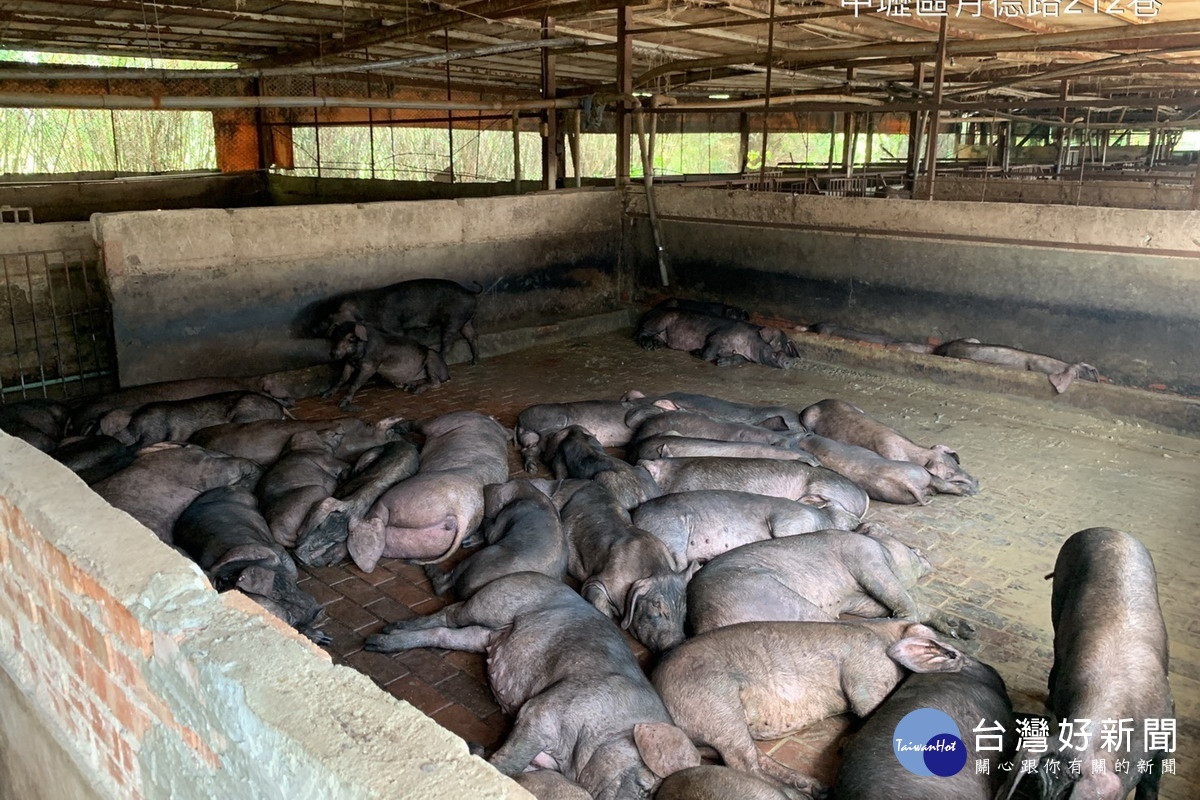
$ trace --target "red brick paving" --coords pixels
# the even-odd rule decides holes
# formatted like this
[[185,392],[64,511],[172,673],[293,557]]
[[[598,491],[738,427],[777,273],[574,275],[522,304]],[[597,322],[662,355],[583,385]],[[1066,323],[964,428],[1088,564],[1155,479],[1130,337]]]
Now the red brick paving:
[[[1162,800],[1200,798],[1200,649],[1195,610],[1200,593],[1199,472],[1200,442],[1136,423],[1091,416],[1047,402],[989,395],[854,369],[810,363],[786,372],[752,366],[718,369],[676,351],[642,352],[621,332],[508,354],[473,366],[455,365],[450,383],[418,396],[374,386],[358,393],[359,416],[371,420],[399,414],[415,419],[461,409],[483,410],[511,428],[520,410],[532,403],[618,397],[632,387],[651,394],[675,390],[702,392],[735,400],[803,407],[830,395],[850,400],[923,443],[946,442],[962,453],[964,466],[983,482],[981,494],[970,498],[936,497],[929,506],[897,507],[875,502],[869,516],[930,557],[935,571],[921,583],[921,602],[967,618],[977,629],[977,639],[964,648],[995,666],[1006,680],[1018,711],[1042,712],[1052,655],[1047,581],[1058,546],[1072,532],[1098,524],[1120,528],[1138,535],[1151,551],[1160,572],[1160,593],[1172,645],[1172,683],[1179,716],[1178,774],[1163,778]],[[434,596],[420,568],[387,559],[369,575],[349,564],[305,571],[304,587],[328,608],[333,658],[367,674],[390,694],[408,701],[460,736],[492,749],[508,734],[509,722],[490,698],[483,655],[426,649],[388,656],[361,651],[365,635],[394,620],[435,610],[448,601]],[[839,718],[761,747],[778,759],[829,782],[835,769],[837,744],[849,721]],[[343,415],[332,403],[310,398],[295,409],[301,418],[328,418]],[[643,666],[652,666],[648,652],[634,647]],[[521,467],[515,447],[509,455],[513,473]]]

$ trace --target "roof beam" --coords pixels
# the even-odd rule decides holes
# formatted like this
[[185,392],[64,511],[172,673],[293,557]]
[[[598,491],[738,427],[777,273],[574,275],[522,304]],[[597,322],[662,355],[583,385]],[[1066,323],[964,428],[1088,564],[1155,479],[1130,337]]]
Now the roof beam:
[[[1181,34],[1200,34],[1200,20],[1183,20],[1170,22],[1154,23],[1135,28],[1109,27],[1068,32],[993,38],[982,40],[957,40],[947,43],[947,56],[991,55],[1003,52],[1017,52],[1092,44],[1107,44],[1109,49],[1119,49],[1115,42],[1120,42],[1131,49],[1141,42],[1154,42],[1153,38]],[[903,42],[811,49],[803,52],[795,51],[780,56],[777,63],[793,67],[832,62],[835,58],[846,62],[881,57],[932,58],[936,52],[936,42]],[[635,85],[642,85],[659,76],[703,68],[742,65],[763,66],[764,57],[761,53],[752,52],[686,62],[673,62],[659,66],[636,78]]]
[[270,66],[283,66],[336,55],[374,45],[410,40],[429,33],[440,31],[467,21],[476,21],[481,18],[490,21],[526,15],[540,18],[544,15],[551,15],[557,18],[567,18],[601,9],[609,9],[628,4],[628,0],[566,0],[560,3],[552,0],[476,0],[452,10],[423,15],[391,25],[385,25],[380,21],[370,27],[336,41],[285,52],[269,61]]

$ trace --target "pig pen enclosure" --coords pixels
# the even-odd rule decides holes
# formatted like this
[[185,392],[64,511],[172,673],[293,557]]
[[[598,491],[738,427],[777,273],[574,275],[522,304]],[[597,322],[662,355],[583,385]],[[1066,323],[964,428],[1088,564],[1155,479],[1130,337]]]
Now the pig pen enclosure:
[[[301,401],[291,412],[301,420],[341,417],[335,402],[310,396],[329,381],[322,340],[295,338],[296,313],[330,292],[423,273],[424,263],[439,263],[439,274],[492,287],[480,300],[481,363],[469,365],[461,342],[452,353],[450,382],[416,395],[372,383],[355,398],[361,419],[425,418],[463,409],[490,414],[511,429],[520,410],[534,404],[682,391],[798,410],[829,396],[850,401],[919,442],[951,445],[982,487],[975,497],[936,496],[923,507],[873,502],[866,518],[927,555],[933,567],[914,590],[919,603],[975,626],[975,639],[954,644],[999,670],[1018,711],[1043,714],[1052,650],[1047,574],[1065,537],[1080,529],[1105,525],[1134,533],[1152,552],[1171,648],[1171,680],[1178,722],[1175,774],[1164,776],[1162,798],[1189,798],[1199,786],[1185,756],[1198,734],[1195,625],[1190,608],[1196,589],[1196,403],[1186,397],[1081,381],[1057,397],[1046,376],[809,334],[795,326],[814,320],[806,292],[778,291],[769,298],[749,277],[719,295],[710,284],[729,279],[708,260],[684,258],[690,244],[669,228],[673,275],[697,296],[746,302],[786,329],[802,356],[788,371],[753,365],[716,367],[679,350],[641,350],[630,335],[641,307],[623,300],[659,296],[652,238],[634,195],[587,191],[521,198],[366,206],[129,213],[97,217],[93,224],[112,299],[115,344],[123,383],[311,366],[284,372]],[[324,607],[325,661],[231,593],[216,598],[187,563],[125,520],[100,520],[95,497],[40,455],[6,443],[7,577],[17,653],[12,691],[38,698],[24,708],[67,764],[106,765],[118,791],[154,796],[163,787],[215,779],[259,787],[314,779],[331,796],[506,796],[508,789],[475,758],[398,713],[393,697],[489,754],[512,730],[489,688],[483,655],[423,648],[393,655],[363,649],[369,635],[445,606],[418,565],[387,558],[368,574],[349,562],[302,570],[299,586]],[[839,214],[859,228],[871,224],[853,199],[778,199],[749,213],[740,194],[682,189],[695,194],[663,194],[665,210],[699,204],[688,225],[708,213],[712,248],[726,247],[721,225],[751,227],[758,213],[774,236],[794,225],[790,246],[808,247],[802,219]],[[779,762],[831,783],[851,717],[843,715],[757,746]],[[1147,308],[1186,284],[1193,257],[1179,254],[1173,218],[1148,216],[1139,222],[1165,250],[1140,261],[1139,299]],[[943,268],[925,271],[896,259],[889,293],[919,310],[932,337],[960,323],[963,304],[943,318],[928,299]],[[1127,280],[1099,287],[1091,265],[1097,251],[1127,249],[1098,218],[1090,226],[1075,227],[1082,242],[1072,274],[1098,296],[1114,297]],[[48,763],[39,748],[6,735],[6,753],[40,752],[9,771],[28,780]],[[141,560],[114,551],[71,514],[86,514],[124,546],[154,550]],[[960,276],[958,290],[986,298],[1019,282]],[[73,700],[54,681],[81,652],[96,654],[96,666],[67,681]],[[1165,353],[1134,349],[1126,354],[1153,371]],[[45,491],[81,498],[67,518]],[[113,786],[92,776],[78,779],[99,797]],[[629,638],[641,665],[651,671],[657,658]],[[37,631],[75,624],[74,628],[37,643]],[[522,475],[519,452],[509,447],[509,473]],[[847,272],[875,269],[867,259],[842,263]],[[1060,315],[1092,313],[1066,307],[1047,317],[1052,327]],[[890,251],[882,230],[870,256]],[[344,666],[370,680],[346,684]],[[979,212],[977,207],[952,209],[951,218]],[[89,731],[73,727],[80,706]],[[1195,354],[1179,344],[1175,364]],[[846,298],[847,313],[871,314]]]
[[[657,779],[699,759],[686,738],[783,777],[835,786],[833,798],[990,800],[1022,757],[969,759],[953,781],[921,776],[890,750],[891,713],[936,678],[899,669],[944,661],[975,677],[994,666],[1025,725],[1025,756],[1036,756],[1056,656],[1050,593],[1090,563],[1106,576],[1078,582],[1094,594],[1067,609],[1105,649],[1089,669],[1058,668],[1104,698],[1093,719],[1092,781],[1159,779],[1162,800],[1200,798],[1200,536],[1200,1],[988,2],[505,0],[274,0],[36,1],[5,4],[0,43],[0,799],[527,798],[550,790],[506,778],[528,763],[559,768],[604,800],[744,798],[750,788],[690,788]],[[944,492],[912,505],[872,499],[857,532],[759,533],[823,559],[797,580],[816,593],[851,575],[886,622],[796,628],[786,647],[768,625],[690,635],[673,649],[643,634],[682,609],[683,585],[725,581],[744,604],[762,567],[718,571],[649,541],[624,517],[685,467],[657,459],[643,472],[619,462],[643,442],[599,450],[564,420],[544,432],[542,459],[595,480],[538,483],[536,532],[562,547],[572,577],[498,579],[548,600],[540,607],[428,633],[417,622],[452,606],[433,586],[480,550],[482,485],[442,502],[412,469],[531,479],[513,429],[534,404],[619,400],[631,392],[629,419],[659,424],[679,391],[774,409],[748,436],[779,461],[722,460],[722,479],[766,472],[756,491],[789,470],[810,482],[778,502],[829,527],[851,528],[882,469]],[[227,431],[191,430],[201,413],[242,424],[237,390],[260,417],[229,435],[253,437],[256,423],[312,428],[286,447],[328,449],[312,517],[277,535],[264,475],[286,444],[246,461],[212,446]],[[735,678],[759,741],[725,748],[698,732],[716,719],[717,665],[768,656],[837,662],[836,650],[867,684],[802,669],[758,695],[753,677]],[[925,466],[884,464],[799,431],[798,413],[828,398],[847,402],[930,449]],[[1154,558],[1174,710],[1161,695],[1153,591],[1135,548],[1055,567],[1070,535],[1097,526],[1127,532]],[[404,313],[437,313],[448,296],[472,310],[479,360],[462,310],[450,314],[448,350],[435,323],[381,333],[388,302],[371,290],[417,279],[445,280]],[[641,316],[668,296],[747,309],[732,316]],[[116,389],[204,394],[197,406],[122,408]],[[364,484],[404,501],[421,523],[383,525],[383,503],[352,506]],[[330,392],[347,353],[345,373],[381,368],[344,409]],[[632,575],[595,566],[622,536],[642,547]],[[965,749],[978,758],[996,719],[957,718]],[[468,418],[478,438],[449,447],[424,423]],[[515,685],[549,676],[547,693],[518,711]],[[215,484],[223,515],[207,527],[195,495]],[[537,751],[513,743],[548,717],[558,726]],[[821,446],[846,477],[801,463]],[[593,508],[608,509],[590,539],[579,533]],[[170,457],[212,468],[179,479]],[[417,541],[423,565],[386,549]],[[867,722],[845,710],[871,707],[906,678]],[[698,491],[712,505],[736,493],[725,485]],[[1028,371],[950,356],[991,354]],[[818,694],[835,698],[819,714],[801,701]],[[880,757],[860,757],[873,724]],[[999,712],[1011,751],[1018,721]],[[227,537],[217,557],[195,541]],[[891,577],[915,583],[897,601]]]

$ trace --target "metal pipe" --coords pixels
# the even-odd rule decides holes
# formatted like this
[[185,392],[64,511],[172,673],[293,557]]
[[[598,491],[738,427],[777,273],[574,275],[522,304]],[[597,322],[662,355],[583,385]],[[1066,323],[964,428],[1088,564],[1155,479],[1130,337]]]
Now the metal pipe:
[[184,80],[234,78],[259,78],[273,76],[304,76],[338,74],[434,65],[460,60],[532,50],[554,49],[588,45],[587,40],[577,37],[560,37],[549,39],[494,45],[468,50],[447,52],[380,61],[370,61],[331,65],[197,70],[173,69],[106,68],[49,70],[44,68],[24,69],[0,69],[0,80]]
[[500,111],[525,110],[539,110],[547,108],[577,108],[581,104],[579,98],[561,98],[550,100],[455,102],[410,101],[355,97],[277,96],[251,97],[213,97],[163,96],[149,97],[118,95],[75,95],[32,93],[0,93],[0,107],[144,110],[207,110],[239,108],[365,108],[461,111],[495,110]]
[[[989,38],[978,40],[954,40],[947,45],[947,56],[992,55],[997,53],[1037,50],[1083,44],[1097,44],[1115,41],[1133,41],[1165,35],[1200,33],[1200,20],[1194,19],[1145,24],[1134,27],[1117,26],[1065,32]],[[810,49],[806,51],[792,51],[781,61],[785,66],[792,67],[804,64],[835,62],[884,57],[934,57],[937,50],[935,43],[929,42],[886,43]],[[764,57],[761,53],[746,53],[694,60],[670,62],[651,69],[636,78],[635,84],[641,86],[659,76],[693,69],[740,65],[762,65]]]
[[932,201],[934,197],[934,186],[936,178],[938,135],[944,84],[944,74],[946,62],[948,17],[943,15],[940,22],[936,57],[932,105],[929,115],[926,163],[927,175],[927,199]]
[[[657,215],[653,186],[653,166],[647,143],[644,114],[640,103],[635,109],[635,116],[643,168],[643,180],[646,197],[648,214],[651,225],[659,269],[661,285],[665,287],[669,285],[669,281],[665,249]],[[653,108],[654,97],[651,102]]]
[[774,52],[776,0],[770,0],[768,16],[768,36],[766,56],[766,68],[765,85],[763,101],[763,116],[761,154],[759,176],[760,187],[765,187],[765,177],[767,162],[769,127],[769,112],[771,97],[773,56]]

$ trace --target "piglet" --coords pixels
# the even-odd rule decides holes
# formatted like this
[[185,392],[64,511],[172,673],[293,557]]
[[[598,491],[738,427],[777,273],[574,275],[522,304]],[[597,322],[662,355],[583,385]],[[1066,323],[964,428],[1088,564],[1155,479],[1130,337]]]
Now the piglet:
[[463,539],[475,530],[483,518],[483,486],[503,482],[508,478],[507,453],[509,432],[492,418],[475,412],[458,411],[418,423],[416,427],[425,437],[418,474],[385,491],[362,519],[350,519],[347,544],[350,556],[361,569],[370,573],[382,557],[411,559],[431,563],[443,560],[457,551]]
[[51,452],[63,437],[64,430],[70,413],[64,404],[48,398],[34,398],[0,405],[0,430],[24,441],[45,452]]
[[346,558],[350,521],[361,519],[385,491],[416,473],[419,463],[417,448],[409,441],[402,439],[373,448],[362,455],[355,464],[352,477],[338,488],[333,496],[322,501],[313,506],[298,530],[295,553],[298,560],[309,566],[330,566]]
[[180,516],[174,527],[174,543],[200,566],[218,591],[237,588],[319,644],[328,644],[332,639],[317,629],[317,622],[323,611],[316,599],[299,588],[297,568],[290,555],[274,541],[266,522],[258,510],[255,496],[244,489],[223,487],[202,493]]
[[660,540],[633,525],[628,514],[604,487],[590,481],[571,481],[556,493],[569,550],[569,573],[582,583],[580,593],[607,617],[619,622],[652,651],[661,652],[684,640],[685,586],[697,567],[694,563],[676,568],[672,555]]
[[905,676],[905,668],[919,672],[954,672],[962,668],[964,655],[935,639],[933,631],[920,624],[899,620],[883,622],[846,623],[790,622],[753,622],[724,627],[688,640],[664,657],[651,678],[677,725],[697,744],[706,744],[717,750],[727,767],[764,774],[802,791],[820,793],[821,784],[780,764],[755,746],[754,741],[782,738],[814,722],[849,711],[864,717],[874,711]]
[[203,428],[224,423],[236,423],[260,420],[279,420],[285,417],[284,407],[280,402],[263,394],[251,392],[227,392],[186,399],[148,403],[131,412],[120,408],[110,412],[100,420],[101,433],[112,436],[125,444],[138,448],[164,441],[182,442]]
[[931,447],[922,447],[898,432],[872,418],[861,409],[847,402],[834,399],[825,399],[804,409],[801,413],[802,423],[815,434],[840,442],[866,448],[887,459],[912,462],[920,465],[938,478],[964,487],[964,493],[971,494],[978,491],[978,481],[961,468],[958,453],[946,445],[937,444]]
[[887,459],[866,448],[843,443],[810,433],[797,438],[796,446],[817,457],[822,465],[846,477],[865,490],[872,499],[899,504],[927,504],[929,498],[936,493],[959,495],[971,495],[977,491],[977,485],[970,482],[945,480],[931,473],[921,465],[907,461]]
[[[908,676],[871,716],[845,747],[831,800],[992,800],[1006,774],[999,765],[1011,763],[1014,751],[1016,722],[1003,679],[993,668],[965,654],[958,672],[915,673]],[[929,709],[940,711],[955,723],[961,742],[951,742],[966,760],[960,771],[950,775],[934,774],[918,775],[901,764],[896,753],[898,735],[905,746],[929,744],[923,737],[920,741],[902,738],[901,721],[912,712],[927,714]],[[976,769],[978,761],[989,762],[986,773]],[[1002,732],[976,734],[975,728]],[[977,750],[979,743],[993,749]],[[937,733],[954,733],[942,728]]]
[[1099,381],[1099,374],[1094,366],[1081,362],[1071,364],[1049,356],[1000,345],[984,344],[975,339],[958,339],[944,343],[933,349],[933,354],[949,357],[997,365],[1046,374],[1055,391],[1060,394],[1066,391],[1076,378],[1094,382]]
[[817,505],[835,504],[846,512],[861,517],[866,514],[869,504],[868,494],[850,480],[828,469],[796,461],[780,461],[771,459],[695,457],[650,460],[641,463],[665,494],[688,491],[713,490],[734,490],[784,498]]
[[532,765],[556,770],[600,800],[640,800],[648,798],[662,777],[699,762],[699,755],[687,737],[673,725],[670,715],[638,664],[619,630],[570,588],[552,578],[534,573],[517,573],[488,583],[468,600],[451,605],[427,617],[394,623],[366,641],[368,651],[391,652],[427,647],[486,653],[489,683],[503,711],[517,717],[512,732],[489,761],[505,775],[518,776]]
[[404,421],[402,417],[389,417],[372,424],[350,416],[333,419],[303,420],[264,420],[241,423],[227,423],[204,428],[191,435],[187,441],[210,449],[253,460],[267,468],[279,459],[292,436],[305,431],[333,431],[342,435],[336,450],[336,457],[346,461],[353,461],[370,449],[401,438]]
[[[1123,800],[1136,785],[1139,800],[1157,798],[1166,738],[1153,741],[1145,735],[1148,721],[1174,720],[1175,710],[1168,678],[1168,640],[1158,598],[1155,566],[1147,550],[1133,535],[1109,528],[1090,528],[1072,535],[1060,548],[1053,575],[1051,617],[1054,628],[1054,663],[1049,676],[1049,706],[1060,728],[1047,753],[1021,753],[1020,760],[1036,760],[1042,796]],[[1133,733],[1115,748],[1105,748],[1098,729],[1104,720],[1128,720]],[[1150,763],[1150,770],[1127,769],[1117,773],[1114,763],[1121,758],[1132,764]],[[1086,766],[1075,775],[1065,767],[1076,758]],[[1088,737],[1078,721],[1092,720]],[[1013,791],[1025,775],[1018,773],[1012,783]],[[1091,767],[1098,760],[1104,768]]]
[[484,540],[487,546],[458,563],[450,574],[443,572],[435,565],[427,565],[425,571],[436,593],[443,594],[453,588],[455,597],[465,601],[486,584],[502,576],[519,572],[536,572],[563,581],[567,573],[567,546],[557,510],[548,496],[528,481],[514,480],[504,484],[495,484],[484,487],[485,510],[498,504],[494,496],[503,495],[504,500],[501,510],[484,525]]
[[348,382],[350,387],[338,407],[345,409],[351,406],[355,394],[371,378],[378,375],[393,385],[418,395],[428,388],[436,388],[451,377],[441,354],[410,338],[386,333],[361,322],[342,322],[335,326],[330,335],[332,343],[330,357],[333,362],[343,364],[342,375],[320,396],[327,399],[333,396]]
[[685,491],[666,495],[646,502],[631,513],[634,525],[652,534],[666,545],[679,569],[691,561],[706,562],[723,553],[750,542],[793,536],[831,529],[852,530],[860,524],[861,518],[843,510],[835,504],[818,507],[782,498],[729,490]]
[[671,401],[677,405],[681,410],[700,413],[715,419],[755,425],[775,430],[787,430],[800,431],[804,430],[797,411],[781,406],[761,406],[736,402],[707,395],[675,391],[662,396],[658,399]]
[[633,466],[608,454],[597,439],[580,426],[573,425],[548,436],[543,451],[543,459],[550,467],[555,478],[562,479],[570,478],[594,480],[608,490],[622,508],[629,510],[662,493],[644,467]]
[[256,490],[274,540],[284,547],[294,547],[302,524],[314,506],[330,497],[342,477],[349,469],[349,464],[337,458],[335,454],[343,435],[335,430],[322,431],[305,431],[292,436],[282,456],[276,464],[265,473]]
[[163,443],[139,451],[130,465],[93,485],[94,491],[115,507],[124,510],[155,533],[161,540],[170,543],[172,530],[179,515],[202,493],[218,487],[235,486],[250,489],[256,484],[262,473],[261,467],[251,461],[208,450],[198,446]]
[[[757,443],[781,447],[793,447],[797,432],[772,430],[757,425],[714,418],[702,413],[683,411],[668,411],[645,420],[633,435],[633,441],[639,442],[648,438],[671,433],[687,437],[744,443]],[[802,460],[813,461],[802,456]]]
[[688,586],[688,625],[696,634],[745,621],[833,621],[843,614],[855,617],[893,617],[923,622],[947,635],[969,637],[973,630],[964,622],[951,620],[918,604],[911,592],[918,579],[931,569],[926,557],[891,536],[868,528],[868,533],[831,530],[746,544],[719,556],[707,564]]
[[820,463],[807,451],[762,443],[729,441],[683,436],[673,430],[640,440],[627,451],[627,458],[631,463],[662,458],[704,457],[741,458],[760,458],[803,462],[816,466]]
[[534,405],[526,408],[519,414],[515,433],[516,443],[521,450],[525,472],[537,474],[539,456],[544,445],[544,439],[550,435],[573,425],[578,425],[595,437],[603,447],[622,447],[630,441],[634,432],[645,418],[676,407],[668,402],[656,403],[639,392],[629,391],[620,401],[585,401]]

